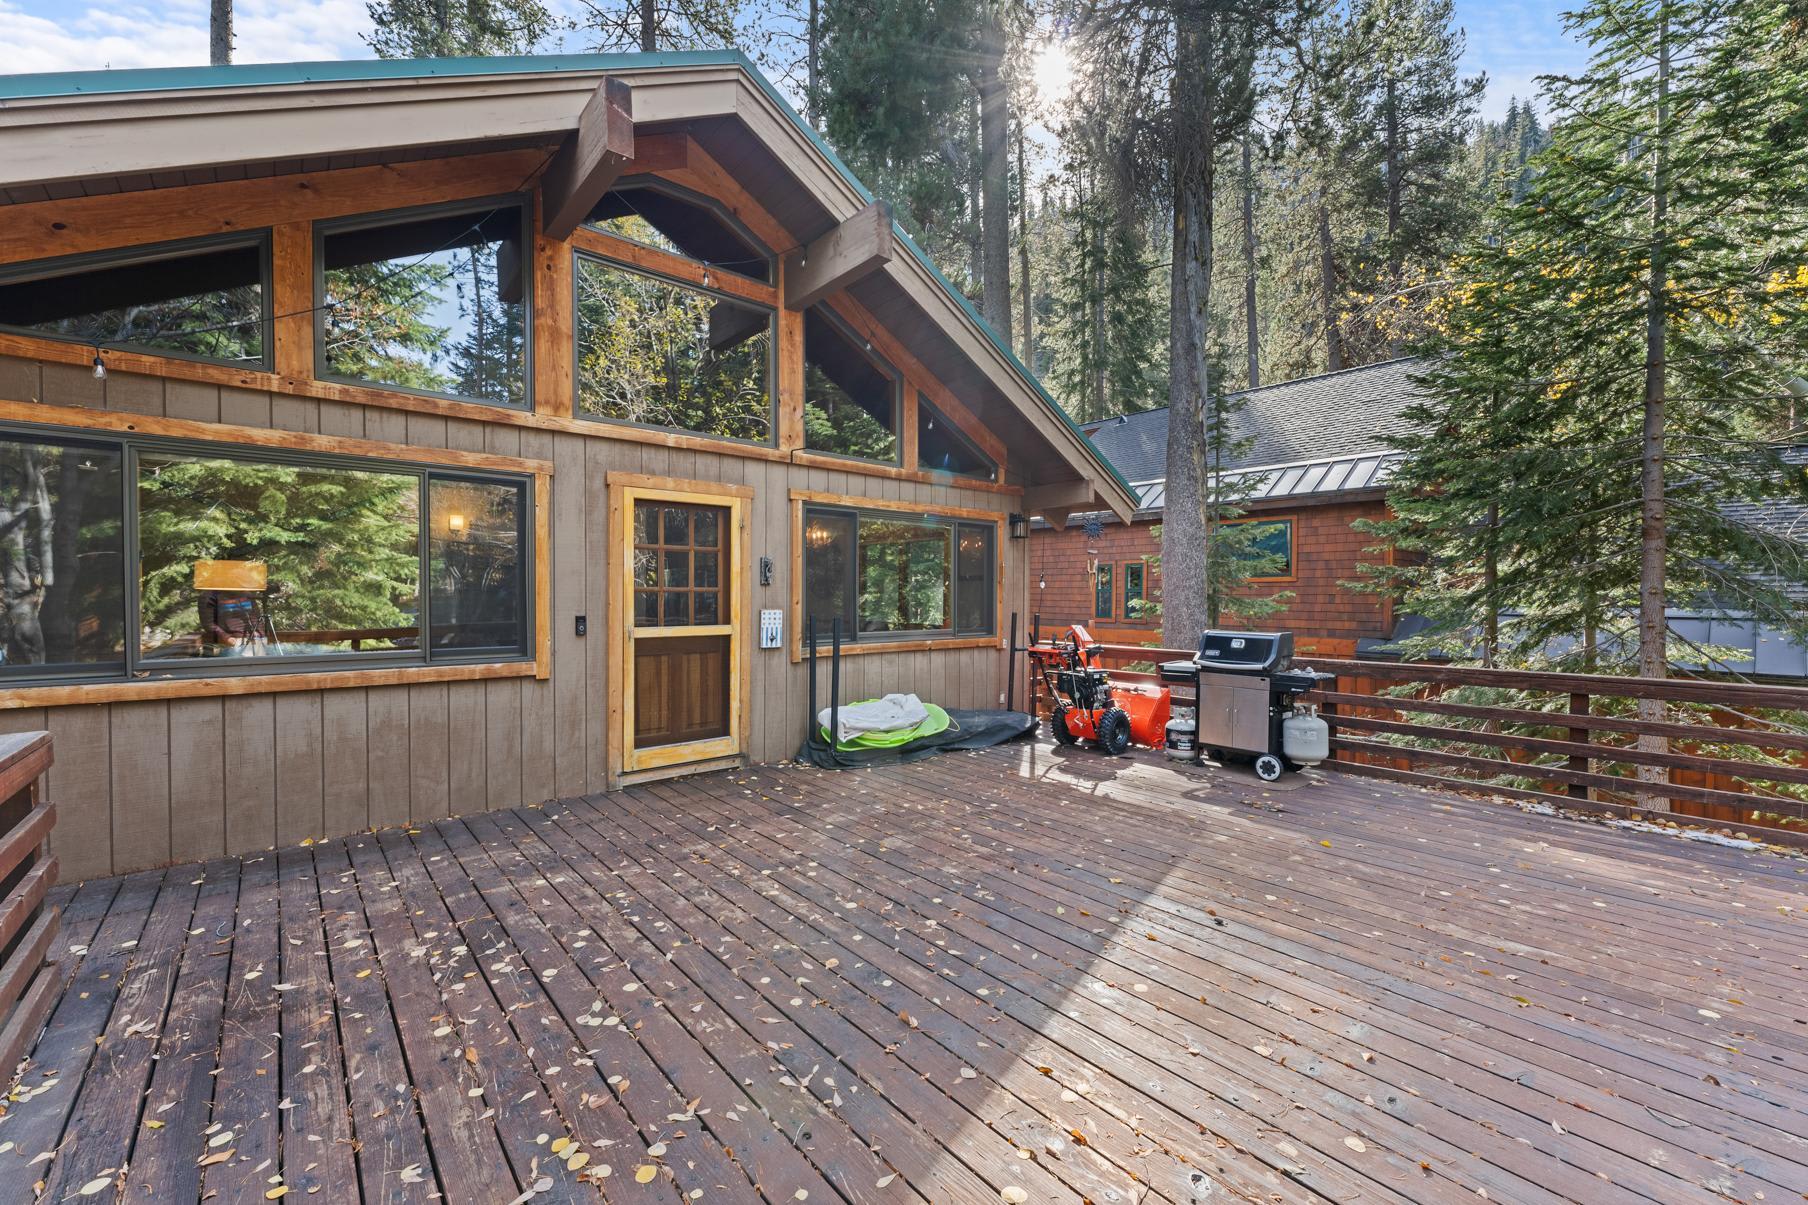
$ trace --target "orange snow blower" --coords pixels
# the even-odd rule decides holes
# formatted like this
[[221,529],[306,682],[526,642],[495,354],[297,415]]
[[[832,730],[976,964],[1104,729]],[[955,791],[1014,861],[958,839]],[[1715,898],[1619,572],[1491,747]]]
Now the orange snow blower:
[[1074,625],[1061,637],[1031,644],[1026,650],[1037,666],[1055,704],[1049,721],[1054,739],[1065,746],[1087,739],[1109,755],[1122,755],[1131,743],[1158,748],[1164,745],[1170,710],[1170,690],[1152,685],[1113,685],[1101,662],[1101,647],[1082,626]]

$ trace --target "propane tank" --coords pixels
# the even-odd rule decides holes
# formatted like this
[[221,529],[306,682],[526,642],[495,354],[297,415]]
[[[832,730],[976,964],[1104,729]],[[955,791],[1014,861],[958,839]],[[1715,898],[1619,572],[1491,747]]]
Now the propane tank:
[[1167,756],[1172,759],[1182,761],[1195,761],[1197,756],[1196,733],[1196,726],[1193,720],[1185,718],[1168,721],[1165,730],[1165,745]]
[[1317,714],[1316,706],[1309,705],[1291,712],[1282,722],[1282,751],[1289,760],[1304,765],[1316,765],[1330,757],[1328,724]]

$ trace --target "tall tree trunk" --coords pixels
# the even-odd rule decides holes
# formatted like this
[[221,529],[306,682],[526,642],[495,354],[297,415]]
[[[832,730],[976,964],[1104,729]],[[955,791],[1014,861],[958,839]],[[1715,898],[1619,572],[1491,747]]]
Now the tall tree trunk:
[[982,214],[983,170],[980,148],[981,138],[980,102],[976,92],[967,111],[967,136],[965,150],[965,158],[968,210],[966,232],[969,254],[969,291],[981,290],[982,314],[984,302],[983,293],[985,275]]
[[1484,567],[1484,624],[1483,665],[1488,668],[1494,667],[1499,654],[1500,612],[1498,593],[1499,571],[1498,535],[1500,519],[1499,503],[1490,503],[1487,513],[1487,545]]
[[[1667,528],[1665,472],[1666,434],[1666,309],[1668,233],[1668,170],[1670,54],[1668,13],[1659,28],[1656,125],[1652,156],[1649,276],[1646,285],[1646,348],[1641,463],[1641,558],[1639,592],[1639,674],[1645,678],[1667,677],[1667,623],[1666,612]],[[1666,714],[1663,699],[1652,699],[1639,701],[1640,719],[1658,720]],[[1662,783],[1669,777],[1663,767],[1641,766],[1637,775],[1642,783]],[[1640,792],[1645,805],[1664,812],[1671,809],[1670,799],[1656,793]],[[1667,750],[1667,739],[1643,734],[1638,741],[1641,751]]]
[[1253,389],[1260,385],[1259,338],[1257,314],[1256,240],[1254,222],[1254,184],[1250,138],[1246,135],[1242,141],[1242,197],[1243,251],[1245,273],[1244,286],[1244,308],[1246,332],[1247,370],[1246,387]]
[[1317,202],[1317,236],[1319,248],[1323,321],[1325,332],[1328,371],[1337,372],[1345,366],[1336,292],[1337,287],[1334,250],[1331,234],[1328,203],[1321,186]]
[[651,53],[658,50],[657,0],[640,0],[640,47],[643,52]]
[[[1402,135],[1398,109],[1398,84],[1390,73],[1386,83],[1385,115],[1386,135],[1386,209],[1388,252],[1388,287],[1397,294],[1403,284],[1403,255],[1400,242],[1403,220]],[[1389,337],[1389,355],[1396,358],[1403,353],[1403,343],[1397,334]]]
[[1175,64],[1170,85],[1170,105],[1174,142],[1172,153],[1173,222],[1170,313],[1170,417],[1166,467],[1166,502],[1162,545],[1163,593],[1163,642],[1169,647],[1190,647],[1209,624],[1207,585],[1211,577],[1212,520],[1205,461],[1214,414],[1209,402],[1210,383],[1207,343],[1213,258],[1212,246],[1215,124],[1212,18],[1199,5],[1185,4],[1175,14]]
[[818,100],[820,57],[820,0],[809,0],[807,40],[807,80],[806,113],[810,126],[815,127],[819,125]]
[[234,39],[233,30],[233,0],[212,0],[210,15],[210,64],[216,66],[231,64]]
[[1022,328],[1021,335],[1021,357],[1024,364],[1034,370],[1033,297],[1029,224],[1029,184],[1026,165],[1025,141],[1022,120],[1015,122],[1017,171],[1019,199],[1018,220],[1018,253],[1021,288],[1020,304]]
[[980,104],[980,151],[982,200],[983,286],[983,314],[1008,348],[1013,341],[1010,277],[1009,198],[1009,111],[1007,87],[1001,71],[1006,42],[997,6],[989,5],[980,35],[980,58],[977,81]]

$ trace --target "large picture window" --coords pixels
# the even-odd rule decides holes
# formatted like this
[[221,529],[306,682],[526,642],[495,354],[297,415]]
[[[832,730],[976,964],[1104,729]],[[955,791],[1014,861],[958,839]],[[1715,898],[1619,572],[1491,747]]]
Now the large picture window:
[[691,194],[666,182],[643,178],[619,183],[597,205],[585,220],[593,228],[764,283],[771,283],[771,255],[711,200]]
[[771,369],[774,314],[769,310],[581,255],[575,261],[577,407],[579,415],[759,442],[770,441],[772,433]]
[[806,312],[804,339],[805,392],[804,437],[808,449],[874,461],[895,462],[898,457],[899,389],[896,374],[871,352],[870,348],[817,306]]
[[125,253],[61,258],[0,272],[0,327],[94,345],[259,367],[267,365],[267,240],[254,235],[140,249]]
[[840,618],[844,639],[859,641],[891,638],[993,634],[996,629],[996,525],[963,521],[941,516],[861,511],[812,506],[804,508],[802,549],[805,617],[825,637],[833,620]]
[[526,229],[522,204],[512,200],[324,225],[318,241],[320,322],[317,353],[321,375],[500,405],[523,406],[527,398],[528,327]]
[[1295,576],[1294,545],[1294,518],[1287,517],[1271,519],[1239,519],[1232,522],[1245,528],[1248,533],[1250,551],[1263,558],[1250,577],[1251,582],[1293,580]]
[[0,431],[0,579],[5,627],[0,676],[33,678],[251,672],[351,663],[409,664],[446,659],[525,657],[529,649],[526,479],[466,475],[380,462],[308,459],[146,439],[89,442]]

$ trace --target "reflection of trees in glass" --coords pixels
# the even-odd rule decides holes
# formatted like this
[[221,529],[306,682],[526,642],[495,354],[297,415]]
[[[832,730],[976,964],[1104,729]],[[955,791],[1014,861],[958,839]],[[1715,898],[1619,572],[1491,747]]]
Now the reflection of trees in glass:
[[261,363],[264,351],[263,251],[254,243],[102,265],[0,285],[0,323],[102,346],[138,347],[230,362]]
[[0,644],[0,659],[6,666],[50,666],[119,661],[122,655],[124,608],[121,568],[121,485],[118,453],[107,449],[8,441],[0,442]]
[[146,656],[197,652],[193,641],[177,641],[198,628],[198,600],[193,586],[195,561],[205,559],[260,561],[267,565],[269,588],[264,607],[278,633],[320,630],[414,627],[419,587],[419,478],[407,475],[220,459],[197,460],[144,455],[138,479],[142,647]]
[[432,645],[436,648],[477,648],[515,645],[518,639],[521,610],[520,533],[521,487],[435,478],[430,485],[430,617]]
[[860,576],[859,622],[861,631],[939,630],[948,628],[951,590],[950,557],[951,532],[948,527],[917,522],[863,517],[860,521],[859,554]]
[[579,258],[577,270],[577,362],[579,412],[585,415],[751,440],[769,439],[771,408],[767,369],[771,343],[771,320],[768,312],[593,260]]
[[519,210],[512,206],[471,214],[457,214],[327,235],[323,355],[330,374],[516,406],[525,400],[526,319],[520,279],[503,280],[502,272],[521,273],[522,257],[503,252],[518,237]]
[[896,434],[832,383],[816,365],[806,365],[805,443],[807,448],[872,460],[889,461],[896,456]]

